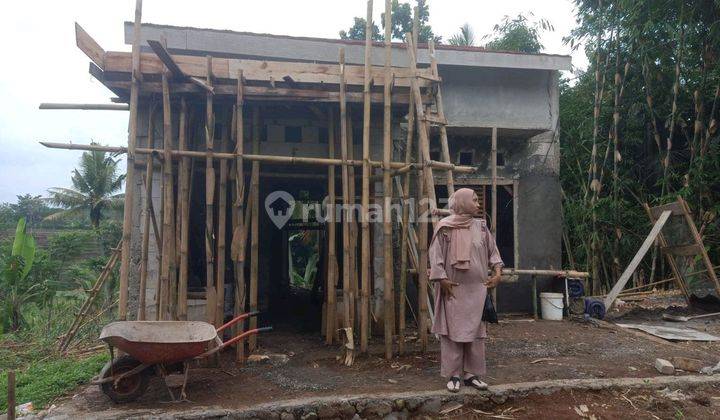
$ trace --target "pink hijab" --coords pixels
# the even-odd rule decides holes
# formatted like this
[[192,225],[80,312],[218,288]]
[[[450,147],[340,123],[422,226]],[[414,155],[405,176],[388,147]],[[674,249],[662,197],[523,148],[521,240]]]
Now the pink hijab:
[[432,240],[434,241],[439,231],[443,228],[448,228],[450,236],[450,243],[448,251],[449,262],[455,269],[466,270],[470,268],[470,251],[472,240],[470,229],[473,220],[473,216],[477,213],[477,207],[473,200],[475,193],[472,189],[466,188],[461,188],[456,191],[449,198],[449,209],[452,214],[440,220],[436,227]]

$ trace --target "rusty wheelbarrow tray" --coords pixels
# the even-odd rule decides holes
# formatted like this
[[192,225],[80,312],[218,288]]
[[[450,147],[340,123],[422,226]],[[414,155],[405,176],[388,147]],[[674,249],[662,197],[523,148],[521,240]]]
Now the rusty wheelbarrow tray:
[[[163,377],[175,365],[182,362],[184,366],[185,379],[187,379],[188,361],[205,358],[249,336],[265,331],[271,331],[272,327],[255,328],[240,334],[225,342],[220,339],[219,334],[229,327],[252,316],[256,316],[260,312],[251,312],[240,315],[217,329],[209,323],[197,321],[120,321],[109,324],[103,328],[100,338],[110,346],[111,360],[91,383],[100,385],[103,392],[116,402],[129,402],[139,397],[145,390],[150,374],[147,368],[156,367],[155,371]],[[127,354],[116,359],[112,357],[114,347]]]

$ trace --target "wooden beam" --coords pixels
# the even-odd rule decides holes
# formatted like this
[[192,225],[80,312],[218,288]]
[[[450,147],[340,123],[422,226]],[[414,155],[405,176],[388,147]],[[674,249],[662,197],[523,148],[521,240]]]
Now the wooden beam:
[[[349,219],[350,213],[349,209],[350,199],[349,165],[343,165],[341,168],[341,174],[343,207],[344,211],[342,216],[343,222],[342,240],[343,248],[343,317],[344,327],[351,327],[348,323],[350,316],[350,289],[352,270],[351,259],[351,231]],[[342,161],[347,161],[348,157],[349,145],[348,146],[347,107],[345,96],[346,86],[344,81],[345,57],[345,49],[340,47],[339,52],[340,76],[340,135],[341,155]],[[334,338],[336,328],[335,324],[336,314],[335,316],[336,309],[333,307],[332,322],[328,320],[328,328],[333,325],[331,332]],[[335,286],[334,283],[331,287],[333,293],[335,293]],[[329,338],[329,344],[333,341]]]
[[164,48],[163,44],[156,40],[147,40],[147,42],[153,51],[156,55],[162,62],[166,68],[170,71],[174,79],[182,80],[188,78],[185,74],[179,67],[165,47]]
[[364,97],[363,118],[363,137],[362,141],[363,149],[361,216],[362,239],[361,258],[361,280],[362,284],[360,308],[360,353],[366,353],[368,348],[368,338],[370,330],[369,317],[369,308],[371,273],[370,268],[372,264],[370,253],[370,228],[369,223],[370,185],[371,167],[369,162],[371,154],[370,147],[371,97],[370,93],[372,77],[371,59],[372,45],[372,14],[373,0],[367,0],[366,32],[364,62],[363,93]]
[[383,132],[383,233],[384,285],[383,296],[385,357],[389,360],[393,357],[394,307],[395,303],[394,294],[394,270],[391,214],[392,210],[392,198],[393,192],[391,180],[391,170],[390,163],[392,159],[392,115],[391,92],[392,70],[391,72],[392,49],[391,45],[392,29],[391,14],[392,16],[391,0],[385,0],[385,37],[384,50],[385,54]]
[[128,137],[126,185],[124,197],[124,210],[123,221],[121,261],[120,269],[118,315],[120,320],[127,320],[127,306],[129,290],[130,258],[130,247],[132,234],[135,187],[135,150],[137,138],[137,115],[139,92],[140,88],[138,76],[141,70],[139,58],[140,50],[140,29],[142,9],[142,0],[136,0],[132,53],[132,82],[130,92],[130,108]]
[[609,311],[613,304],[617,296],[622,290],[651,246],[652,246],[672,212],[668,210],[663,212],[655,223],[651,231],[630,263],[604,300],[605,308]]
[[[76,21],[75,25],[76,45],[83,52],[100,68],[104,68],[105,64],[105,50],[81,27]],[[137,11],[136,16],[137,18]]]
[[[254,161],[252,165],[251,182],[252,201],[251,222],[250,274],[249,303],[251,312],[258,310],[258,286],[259,264],[259,180],[260,162]],[[260,111],[256,105],[253,109],[252,118],[253,129],[252,132],[252,145],[254,154],[259,151],[260,137]],[[254,351],[257,345],[257,335],[251,335],[248,341],[250,352]],[[257,317],[251,317],[249,328],[253,329],[257,328]]]
[[[247,226],[244,222],[244,200],[245,190],[244,159],[237,157],[235,163],[235,178],[236,194],[234,206],[235,222],[231,252],[235,261],[235,303],[234,316],[244,313],[246,304],[245,287],[245,242],[247,235],[246,230]],[[244,87],[242,71],[239,69],[237,77],[237,92],[235,108],[235,152],[241,155],[244,150]],[[236,361],[242,363],[245,358],[245,343],[241,341],[236,344]],[[244,323],[239,323],[235,325],[234,333],[235,337],[244,331]]]
[[163,142],[164,146],[163,173],[163,236],[162,263],[160,275],[161,290],[160,299],[160,320],[172,320],[175,314],[171,309],[172,305],[172,293],[171,289],[174,282],[176,265],[175,259],[176,255],[174,216],[175,203],[174,198],[173,161],[171,157],[172,139],[172,125],[169,83],[167,76],[163,73]]
[[[227,198],[228,160],[220,160],[219,175],[218,202],[217,254],[216,287],[216,308],[215,312],[216,320],[216,325],[222,325],[224,322],[224,298],[226,254],[226,230]],[[223,140],[219,148],[224,148],[228,142],[228,134],[229,128],[224,128],[222,136]]]
[[[684,275],[680,270],[674,257],[669,254],[664,254],[676,280],[676,284],[683,293],[687,302],[690,303],[690,294],[685,279]],[[650,221],[654,224],[657,220],[657,218],[652,210],[647,203],[643,203],[643,206]],[[657,243],[661,248],[669,246],[661,231],[658,235],[657,239]],[[674,213],[674,209],[665,207],[668,210]],[[659,216],[662,213],[658,213]]]
[[42,103],[38,106],[40,110],[108,110],[127,111],[130,109],[128,104],[82,104],[60,103]]

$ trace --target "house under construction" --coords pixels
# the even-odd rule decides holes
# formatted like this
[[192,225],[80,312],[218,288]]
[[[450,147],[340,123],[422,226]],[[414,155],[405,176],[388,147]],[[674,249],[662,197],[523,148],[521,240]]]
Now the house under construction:
[[[277,323],[302,322],[334,342],[339,328],[350,327],[364,352],[372,335],[384,336],[388,355],[403,349],[406,320],[418,326],[421,345],[426,345],[430,306],[427,272],[427,244],[433,223],[416,216],[439,214],[453,189],[466,186],[477,190],[506,266],[546,270],[513,270],[517,273],[551,274],[561,267],[561,219],[559,175],[558,112],[558,71],[570,69],[569,56],[488,51],[481,48],[421,44],[409,33],[404,43],[380,43],[283,36],[140,23],[139,8],[134,22],[125,23],[125,40],[133,52],[106,51],[77,25],[77,45],[91,60],[89,72],[116,95],[114,107],[130,109],[128,148],[53,144],[49,147],[127,152],[128,164],[120,275],[120,319],[200,319],[219,325],[231,314],[257,309]],[[291,294],[290,237],[305,230],[314,232],[319,257],[314,284],[306,295]],[[500,312],[529,312],[532,308],[531,288],[521,279],[501,284],[496,296]],[[298,218],[291,206],[316,203],[312,217]],[[397,210],[391,219],[372,220],[370,209]],[[551,276],[540,279],[540,288],[550,288]],[[277,202],[288,193],[296,202]],[[285,224],[272,219],[285,214]]]

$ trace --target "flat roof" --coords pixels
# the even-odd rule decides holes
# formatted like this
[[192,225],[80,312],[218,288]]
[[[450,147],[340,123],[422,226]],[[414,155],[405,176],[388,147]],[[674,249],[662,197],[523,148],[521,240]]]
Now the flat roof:
[[[215,56],[244,58],[333,63],[337,63],[339,47],[345,48],[345,59],[348,64],[364,64],[364,41],[291,36],[165,25],[143,23],[141,27],[141,47],[149,49],[146,40],[158,40],[165,39],[170,52],[197,55],[211,54]],[[571,57],[566,55],[536,54],[487,50],[481,47],[461,47],[439,44],[436,48],[436,57],[440,66],[484,67],[541,70],[571,70]],[[404,43],[393,43],[391,47],[395,50],[392,58],[393,66],[408,67],[408,61]],[[371,55],[373,65],[384,65],[383,43],[376,42]],[[429,56],[426,44],[418,44],[418,63],[429,64]],[[125,44],[132,44],[133,22],[124,22]]]

